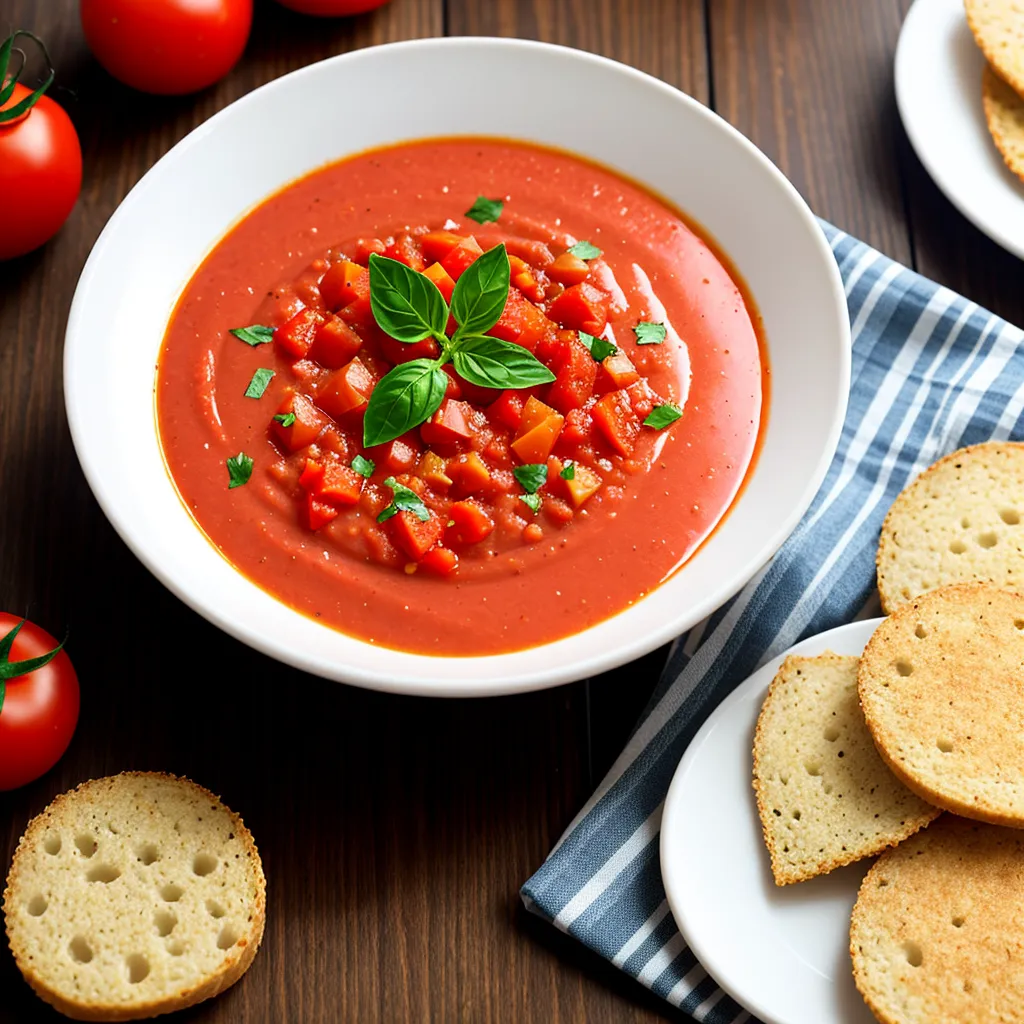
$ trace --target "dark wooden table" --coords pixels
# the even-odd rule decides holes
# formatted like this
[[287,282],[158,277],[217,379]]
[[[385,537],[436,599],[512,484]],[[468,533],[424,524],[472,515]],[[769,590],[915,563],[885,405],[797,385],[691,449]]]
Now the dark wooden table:
[[[81,200],[62,233],[39,252],[2,266],[0,277],[0,607],[29,614],[59,636],[70,629],[69,650],[82,680],[83,714],[71,749],[55,770],[23,791],[0,795],[0,862],[5,870],[25,822],[55,794],[86,778],[138,767],[188,774],[219,793],[247,819],[260,845],[269,882],[268,924],[263,949],[242,984],[182,1017],[211,1022],[434,1021],[649,1021],[673,1017],[666,1006],[592,954],[522,910],[517,893],[612,761],[658,675],[658,654],[602,678],[544,693],[483,701],[434,701],[376,695],[308,677],[246,649],[176,601],[138,564],[107,523],[82,478],[65,423],[61,381],[62,333],[75,284],[91,246],[113,209],[151,164],[195,125],[261,83],[325,56],[369,45],[419,36],[489,34],[545,39],[606,54],[656,75],[713,107],[777,161],[819,215],[1019,324],[1024,318],[1021,264],[970,227],[939,194],[909,149],[893,103],[892,60],[905,0],[401,0],[358,19],[317,22],[258,1],[253,35],[242,61],[224,81],[196,97],[161,99],[137,95],[111,81],[93,61],[79,32],[76,0],[0,0],[0,29],[29,28],[48,40],[59,74],[52,95],[68,109],[83,141],[85,177]],[[5,948],[0,955],[0,1024],[59,1020],[29,993]]]

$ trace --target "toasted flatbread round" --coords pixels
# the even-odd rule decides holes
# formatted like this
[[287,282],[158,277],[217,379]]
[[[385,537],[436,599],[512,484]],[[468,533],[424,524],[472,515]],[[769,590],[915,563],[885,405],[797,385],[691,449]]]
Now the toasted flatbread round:
[[1024,827],[1024,597],[983,584],[958,584],[931,592],[898,609],[877,628],[862,654],[858,674],[858,688],[865,719],[878,751],[897,777],[923,799],[939,807],[971,818],[1014,827]]
[[878,587],[883,610],[889,613],[917,596],[947,584],[971,581],[989,582],[1008,589],[1024,585],[1024,444],[1012,442],[988,442],[953,451],[924,471],[898,495],[883,523],[877,555]]
[[1024,1021],[1024,930],[1021,926],[1021,907],[1024,903],[1024,833],[947,815],[882,856],[865,876],[851,917],[850,946],[855,983],[871,1010],[882,1024],[1003,1024]]
[[988,128],[996,146],[1010,170],[1024,181],[1024,99],[995,73],[990,65],[986,65],[983,74],[983,107]]
[[908,790],[889,770],[875,748],[860,708],[857,689],[858,658],[828,652],[814,657],[788,656],[771,683],[759,716],[754,741],[754,785],[764,836],[777,886],[802,881],[879,852],[903,840],[941,813]]
[[965,9],[968,24],[975,40],[989,62],[1001,78],[1018,92],[1024,94],[1024,9],[1018,0],[965,0]]

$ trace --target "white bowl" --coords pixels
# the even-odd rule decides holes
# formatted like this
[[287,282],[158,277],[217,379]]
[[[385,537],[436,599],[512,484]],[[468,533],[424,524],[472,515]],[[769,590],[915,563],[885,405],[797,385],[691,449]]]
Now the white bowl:
[[[321,676],[391,692],[454,696],[502,694],[546,687],[586,677],[639,657],[698,622],[736,592],[781,545],[810,503],[834,452],[846,408],[850,366],[849,327],[843,287],[832,253],[808,208],[782,174],[748,141],[704,106],[656,79],[611,61],[574,50],[524,41],[454,38],[394,44],[338,56],[282,77],[229,106],[192,132],[148,172],[112,216],[87,262],[74,297],[65,342],[65,394],[72,436],[87,479],[110,521],[145,565],[181,599],[230,634],[271,656]],[[639,180],[695,218],[728,254],[746,281],[764,318],[772,382],[767,430],[756,466],[733,510],[683,569],[635,606],[584,632],[534,649],[485,657],[437,658],[374,647],[319,624],[282,604],[238,573],[217,553],[187,514],[164,467],[154,421],[154,369],[166,325],[178,296],[204,255],[240,217],[270,193],[318,166],[367,148],[411,138],[468,134],[499,135],[565,147]],[[338,96],[357,97],[339,118]],[[288,145],[267,142],[286,129]]]

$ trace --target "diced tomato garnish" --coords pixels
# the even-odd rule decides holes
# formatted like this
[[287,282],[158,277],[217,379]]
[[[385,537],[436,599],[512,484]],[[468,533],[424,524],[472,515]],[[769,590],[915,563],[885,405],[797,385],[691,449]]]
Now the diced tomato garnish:
[[445,547],[438,545],[429,550],[421,559],[419,565],[437,575],[446,576],[456,569],[458,564],[458,557],[455,552]]
[[589,266],[584,260],[567,251],[557,257],[547,270],[549,277],[567,286],[578,284],[586,280],[589,274]]
[[593,408],[594,422],[614,449],[621,454],[627,456],[632,453],[641,429],[640,420],[634,412],[628,394],[620,390],[605,395],[596,402]]
[[299,484],[307,491],[318,494],[323,482],[325,473],[325,468],[323,463],[313,459],[307,458],[303,469],[299,477]]
[[542,242],[523,238],[509,238],[505,242],[507,252],[522,259],[534,267],[540,269],[545,269],[554,261],[554,257],[546,244]]
[[487,487],[491,482],[491,475],[490,471],[477,452],[471,452],[449,461],[447,465],[447,473],[452,481],[452,485],[457,495],[464,495],[476,493]]
[[500,318],[488,334],[499,339],[516,343],[533,352],[539,341],[554,330],[553,325],[545,315],[541,309],[524,297],[517,288],[510,287],[508,298]]
[[479,542],[491,534],[495,527],[494,519],[478,504],[470,499],[453,503],[448,510],[448,518],[451,524],[447,528],[446,535],[448,539],[467,544]]
[[421,358],[436,358],[440,353],[440,349],[436,340],[432,338],[427,338],[415,343],[405,343],[393,338],[382,331],[378,335],[382,354],[393,364],[399,364]]
[[327,414],[338,420],[350,413],[358,413],[366,408],[371,393],[376,382],[373,376],[358,356],[345,366],[330,375],[316,394],[316,403]]
[[418,460],[420,448],[415,432],[411,431],[401,437],[385,443],[368,448],[365,453],[366,457],[375,463],[376,471],[392,475],[408,472],[414,468]]
[[456,443],[468,441],[472,435],[470,424],[472,409],[463,402],[446,398],[433,416],[420,427],[420,434],[425,444],[437,444]]
[[509,255],[511,285],[517,288],[529,299],[534,302],[540,302],[544,296],[543,290],[538,282],[533,270],[527,262],[515,255]]
[[420,560],[441,538],[444,528],[444,522],[433,512],[427,521],[421,521],[415,514],[405,511],[401,511],[389,520],[392,540],[403,552],[416,561]]
[[575,516],[573,509],[563,500],[556,498],[550,498],[544,502],[543,511],[548,520],[556,525],[561,526],[571,521]]
[[423,270],[423,274],[431,280],[438,288],[446,302],[450,302],[454,290],[455,282],[440,263],[434,262]]
[[309,492],[306,496],[306,503],[307,521],[310,529],[315,531],[332,521],[339,513],[337,508],[313,494]]
[[451,364],[447,364],[442,368],[451,380],[446,393],[446,398],[463,398],[479,406],[486,406],[491,404],[501,393],[499,389],[483,387],[469,382],[459,375]]
[[664,404],[664,400],[653,390],[646,379],[638,379],[625,388],[634,413],[641,421],[647,417],[656,405]]
[[294,393],[286,397],[278,409],[278,414],[294,414],[295,419],[291,426],[285,427],[276,419],[271,421],[271,425],[277,437],[289,451],[297,451],[314,442],[329,421],[309,398],[302,394]]
[[466,237],[447,231],[433,231],[419,237],[424,256],[428,261],[435,262],[443,261],[447,255]]
[[408,234],[401,234],[391,244],[386,247],[384,255],[400,262],[418,272],[423,270],[425,266],[424,257],[418,241]]
[[556,409],[564,413],[580,407],[591,397],[597,373],[597,366],[591,354],[577,338],[571,335],[560,338],[560,349],[548,364],[557,376],[549,388],[546,397],[548,403]]
[[274,331],[274,341],[283,351],[297,359],[302,359],[306,357],[314,341],[316,333],[326,319],[320,311],[305,307]]
[[564,443],[571,445],[578,445],[590,439],[593,427],[593,420],[589,409],[583,408],[570,410],[566,415],[566,421],[560,439]]
[[548,311],[548,316],[565,328],[584,331],[593,335],[600,335],[607,323],[610,298],[606,293],[585,281],[567,288],[552,303]]
[[474,236],[470,235],[462,240],[439,261],[445,270],[453,280],[457,281],[461,275],[479,256],[483,254],[483,250]]
[[332,459],[324,464],[324,475],[320,491],[320,496],[334,505],[343,505],[350,506],[358,503],[360,495],[364,482],[364,478],[352,469]]
[[362,264],[368,264],[369,258],[371,254],[384,255],[386,248],[385,244],[380,238],[361,238],[357,240],[355,248],[355,261]]
[[369,301],[369,272],[367,268],[347,260],[342,260],[333,264],[324,275],[319,284],[320,291],[327,309],[335,311],[346,307],[359,298]]
[[519,426],[522,416],[524,401],[522,395],[515,390],[504,390],[499,397],[489,406],[488,415],[492,422],[499,424],[512,430],[516,430]]
[[332,314],[327,314],[326,318],[316,330],[312,344],[308,352],[309,357],[328,369],[338,369],[353,359],[363,345],[362,338],[343,320]]
[[626,388],[638,380],[640,376],[633,363],[624,352],[619,351],[614,354],[605,358],[601,364],[603,372],[602,376],[613,389],[621,389]]

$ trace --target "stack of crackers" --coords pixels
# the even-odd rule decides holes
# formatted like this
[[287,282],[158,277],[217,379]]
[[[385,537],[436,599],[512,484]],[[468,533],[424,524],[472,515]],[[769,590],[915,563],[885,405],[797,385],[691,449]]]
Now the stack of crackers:
[[1007,166],[1024,181],[1024,6],[1017,0],[965,0],[967,19],[971,31],[987,62],[983,75],[982,89],[984,110],[989,131]]
[[754,788],[775,882],[782,885],[803,881],[860,859],[881,853],[862,883],[850,924],[854,981],[874,1015],[885,1024],[1024,1022],[1024,443],[992,442],[956,451],[926,470],[897,499],[883,524],[877,558],[879,592],[886,615],[859,658],[831,654],[787,658],[769,688],[757,725],[754,746]]

